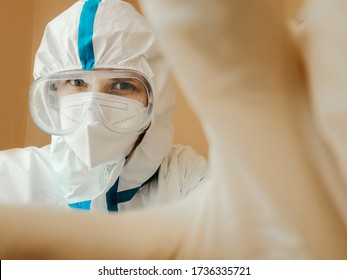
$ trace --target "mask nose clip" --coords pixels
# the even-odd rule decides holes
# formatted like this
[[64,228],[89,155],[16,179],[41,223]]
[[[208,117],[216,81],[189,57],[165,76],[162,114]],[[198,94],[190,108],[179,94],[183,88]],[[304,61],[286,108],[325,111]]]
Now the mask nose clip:
[[86,115],[85,115],[83,123],[91,123],[100,122],[101,120],[100,111],[97,104],[93,103],[91,104],[84,104],[87,106],[86,111]]

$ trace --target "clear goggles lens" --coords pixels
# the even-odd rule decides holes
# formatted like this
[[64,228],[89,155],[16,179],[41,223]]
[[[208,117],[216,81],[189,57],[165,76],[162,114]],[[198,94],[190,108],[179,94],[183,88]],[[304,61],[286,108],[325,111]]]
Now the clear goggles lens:
[[121,70],[101,70],[85,71],[81,70],[55,74],[35,80],[30,88],[29,103],[30,113],[35,123],[44,131],[49,134],[56,135],[65,135],[73,132],[82,124],[87,120],[97,120],[103,123],[105,127],[115,132],[125,133],[134,132],[140,132],[146,129],[150,123],[153,107],[153,96],[151,88],[149,84],[145,78],[137,72]]

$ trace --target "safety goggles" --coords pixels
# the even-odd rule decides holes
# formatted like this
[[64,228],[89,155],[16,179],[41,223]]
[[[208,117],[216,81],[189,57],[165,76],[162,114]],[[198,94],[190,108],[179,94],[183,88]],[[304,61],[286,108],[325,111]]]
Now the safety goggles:
[[31,116],[38,127],[47,133],[53,135],[66,135],[74,132],[80,126],[87,121],[99,121],[111,131],[122,133],[139,132],[144,131],[150,123],[153,109],[153,94],[150,86],[147,80],[139,72],[124,70],[93,70],[91,71],[79,70],[53,74],[34,81],[31,87],[29,97],[29,108]]

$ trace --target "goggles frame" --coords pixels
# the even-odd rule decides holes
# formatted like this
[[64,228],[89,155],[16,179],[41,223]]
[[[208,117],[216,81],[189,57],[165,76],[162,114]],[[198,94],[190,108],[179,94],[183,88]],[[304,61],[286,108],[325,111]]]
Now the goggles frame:
[[[53,114],[50,110],[57,110],[57,106],[51,96],[57,93],[57,87],[51,82],[55,81],[78,80],[111,79],[134,79],[140,82],[143,86],[147,94],[147,113],[145,119],[133,128],[113,127],[102,122],[106,128],[114,132],[123,133],[141,133],[148,128],[153,118],[154,96],[151,85],[146,77],[138,71],[126,69],[95,69],[93,70],[76,70],[59,72],[38,78],[31,85],[29,93],[29,110],[31,117],[36,125],[45,133],[52,135],[64,136],[74,132],[83,122],[80,123],[73,128],[64,130],[60,128],[54,128],[56,124],[54,120],[49,121]],[[38,106],[38,101],[42,105]],[[42,92],[42,87],[44,87]]]

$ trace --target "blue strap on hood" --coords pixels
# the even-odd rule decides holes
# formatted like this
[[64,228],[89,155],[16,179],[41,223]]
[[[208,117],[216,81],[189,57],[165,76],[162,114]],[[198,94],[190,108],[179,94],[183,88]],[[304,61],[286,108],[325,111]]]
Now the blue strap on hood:
[[82,70],[92,70],[94,67],[95,58],[94,55],[93,40],[92,42],[94,27],[94,22],[99,3],[102,1],[100,0],[87,0],[84,4],[81,12],[78,30],[78,46],[79,56],[82,66]]

